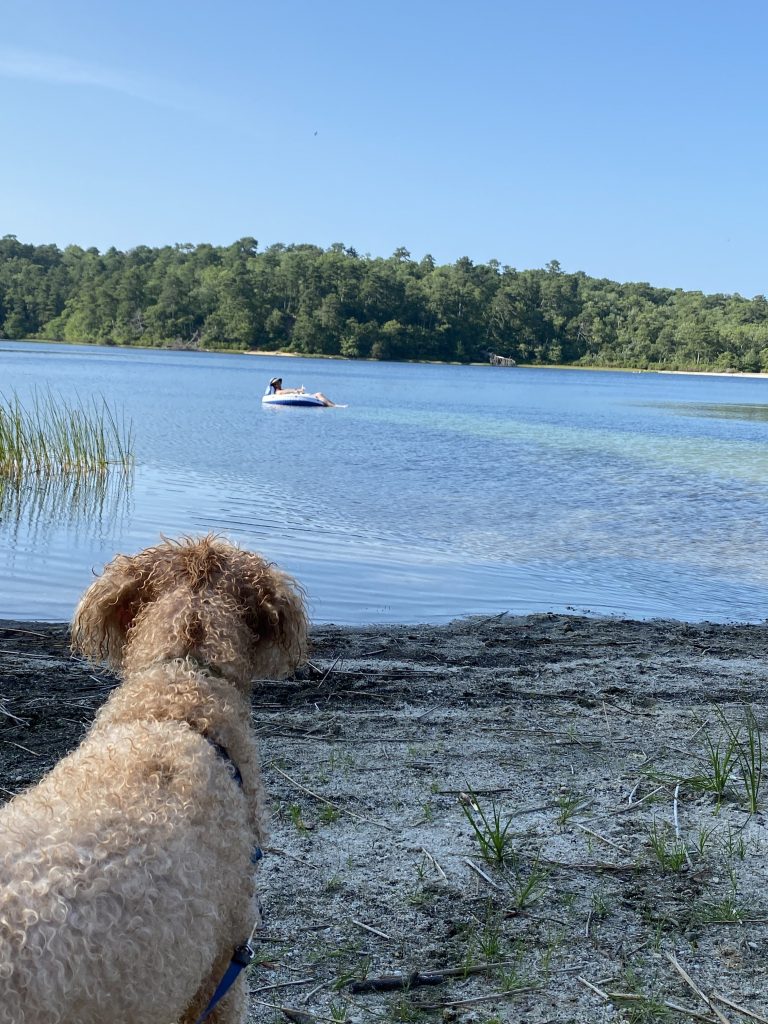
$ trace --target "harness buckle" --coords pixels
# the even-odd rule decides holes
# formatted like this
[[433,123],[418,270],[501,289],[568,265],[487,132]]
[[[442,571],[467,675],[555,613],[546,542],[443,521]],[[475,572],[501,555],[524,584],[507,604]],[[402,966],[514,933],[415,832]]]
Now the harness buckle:
[[217,987],[206,1008],[195,1024],[204,1024],[220,1000],[226,995],[241,973],[250,963],[256,954],[248,941],[235,949],[228,967]]
[[248,941],[246,943],[236,948],[232,957],[232,961],[244,968],[248,966],[254,958],[255,952]]

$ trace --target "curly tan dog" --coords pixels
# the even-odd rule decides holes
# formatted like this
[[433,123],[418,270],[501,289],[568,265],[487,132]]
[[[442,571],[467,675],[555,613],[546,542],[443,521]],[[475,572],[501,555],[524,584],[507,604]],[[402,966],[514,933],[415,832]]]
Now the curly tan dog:
[[[0,1023],[12,1024],[193,1024],[205,1009],[236,948],[247,940],[255,918],[252,854],[265,840],[265,810],[255,737],[250,724],[250,679],[285,675],[305,657],[306,617],[296,582],[259,557],[213,537],[160,544],[133,557],[117,556],[83,596],[73,619],[73,647],[92,659],[107,658],[124,679],[101,710],[83,743],[38,784],[0,809]],[[211,1024],[245,1021],[246,993],[243,975],[208,1018]]]

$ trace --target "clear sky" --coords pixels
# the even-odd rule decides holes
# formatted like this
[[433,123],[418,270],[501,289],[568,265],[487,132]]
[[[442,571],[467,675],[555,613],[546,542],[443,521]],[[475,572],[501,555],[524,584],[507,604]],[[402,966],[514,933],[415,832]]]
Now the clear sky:
[[250,234],[263,246],[278,242],[344,243],[372,256],[388,256],[399,246],[446,263],[463,256],[527,269],[557,258],[567,271],[673,287],[753,294],[768,293],[768,4],[703,0],[329,0],[2,0],[0,7],[0,234],[13,233],[25,242],[127,247],[205,241],[223,245]]

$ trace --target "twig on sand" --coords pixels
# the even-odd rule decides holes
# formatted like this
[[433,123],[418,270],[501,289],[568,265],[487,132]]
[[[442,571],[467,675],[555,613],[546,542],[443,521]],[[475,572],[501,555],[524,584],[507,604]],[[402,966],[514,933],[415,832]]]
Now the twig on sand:
[[641,804],[650,799],[665,788],[665,785],[660,785],[649,793],[633,803],[626,806],[620,806],[615,809],[614,813],[624,813],[628,811],[633,811],[638,808]]
[[472,1005],[486,1001],[509,998],[521,994],[540,991],[542,986],[527,986],[494,992],[486,995],[468,998],[459,1000],[447,1001],[431,1004],[423,1004],[419,1005],[419,1009],[424,1011],[442,1009],[448,1009],[456,1007]]
[[722,1024],[731,1024],[725,1016],[724,1016],[713,1002],[693,980],[671,952],[665,951],[665,956],[681,976],[686,983]]
[[423,712],[415,716],[414,721],[421,721],[433,712],[445,706],[443,704],[438,704],[428,708]]
[[440,972],[431,973],[414,971],[409,974],[384,975],[379,977],[365,979],[351,982],[349,986],[350,993],[357,994],[373,992],[398,991],[409,990],[421,986],[442,984],[446,977]]
[[254,989],[249,990],[249,995],[256,995],[271,990],[282,988],[292,987],[304,985],[312,982],[316,979],[312,977],[310,978],[305,978],[292,981],[279,982]]
[[114,688],[117,684],[117,680],[113,679],[107,679],[89,673],[89,678],[98,684],[100,689]]
[[742,1006],[737,1004],[720,994],[716,992],[712,994],[712,998],[735,1010],[742,1015],[750,1018],[763,1024],[768,1024],[768,1018],[760,1015]]
[[14,714],[0,701],[0,713],[21,725],[27,725],[28,723],[23,719],[19,717]]
[[601,861],[591,862],[569,862],[551,859],[552,858],[540,857],[540,862],[548,865],[554,868],[573,871],[611,871],[619,873],[637,873],[639,869],[637,863],[615,864]]
[[312,997],[320,990],[329,986],[333,982],[329,980],[325,980],[317,985],[302,996],[301,1002],[306,1005]]
[[682,839],[678,815],[678,799],[680,786],[679,782],[675,788],[673,798],[673,820],[676,838],[679,842]]
[[[472,792],[476,795],[480,796],[511,792],[519,792],[521,786],[517,785],[512,785],[508,786],[488,787],[473,788]],[[550,809],[555,804],[545,804],[536,807],[526,808],[516,812],[516,816],[540,812]],[[433,791],[437,795],[459,795],[466,792],[464,788],[451,788],[449,789],[437,789]]]
[[715,918],[696,923],[698,928],[705,928],[711,926],[740,926],[752,924],[768,924],[768,918],[752,917],[739,917],[737,918]]
[[44,756],[43,755],[21,744],[11,740],[3,739],[0,742],[3,742],[7,744],[12,745],[36,757]]
[[611,729],[606,707],[606,703],[607,702],[603,701],[603,706],[602,708],[605,722],[606,730],[610,736],[611,733]]
[[717,1024],[715,1018],[701,1013],[691,1008],[682,1005],[672,1000],[665,1000],[664,1005],[678,1013],[684,1014],[696,1020],[706,1022],[706,1024]]
[[306,860],[281,848],[271,846],[264,847],[264,852],[286,857],[300,864],[305,867],[311,866],[309,861]]
[[21,628],[6,626],[2,626],[0,629],[4,632],[8,632],[19,633],[27,635],[40,637],[44,639],[48,639],[48,634],[43,633]]
[[602,700],[603,708],[607,705],[621,714],[636,717],[648,717],[649,712],[636,710],[623,706],[611,700],[604,697]]
[[283,771],[272,762],[271,768],[279,774],[294,786],[301,791],[323,803],[341,812],[348,814],[350,817],[376,825],[388,831],[395,831],[392,827],[376,819],[370,818],[356,813],[336,803],[304,786]]
[[470,859],[465,857],[463,859],[466,864],[496,890],[501,890],[501,887],[496,883],[477,865]]
[[391,941],[392,937],[386,933],[355,919],[351,919],[351,922],[355,925],[371,933],[387,940]]
[[624,853],[628,852],[626,848],[617,843],[605,836],[575,821],[571,823],[571,824],[588,834],[614,848]]
[[21,657],[36,660],[56,660],[58,656],[54,654],[42,654],[19,650],[4,650],[3,654],[17,655]]
[[261,1005],[283,1014],[287,1019],[295,1024],[313,1024],[317,1021],[328,1022],[328,1024],[335,1024],[334,1018],[311,1014],[308,1012],[289,1007],[286,1007],[260,999],[252,998],[250,1002]]
[[581,975],[577,976],[577,981],[594,992],[601,998],[608,1003],[609,997],[606,992],[596,986]]
[[279,1005],[262,999],[252,998],[251,1002],[271,1009],[282,1014],[293,1024],[314,1024],[318,1021],[330,1024],[337,1024],[335,1018],[310,1013],[307,1011]]
[[[635,993],[613,992],[615,991],[607,992],[590,982],[582,976],[578,976],[577,980],[586,987],[591,990],[605,1002],[641,1000],[643,997]],[[695,1019],[707,1022],[713,1022],[714,1018],[701,1014],[696,1011],[669,1000],[665,1000],[665,1005],[677,1012],[685,1014]]]
[[[318,1017],[305,1011],[284,1007],[273,1007],[280,1011],[287,1019],[295,1024],[314,1024],[315,1021],[327,1019]],[[265,1003],[262,1005],[270,1005]]]
[[687,742],[692,742],[698,735],[701,732],[709,725],[709,718],[707,718],[695,731],[689,738]]
[[676,838],[678,842],[682,844],[688,866],[692,868],[693,866],[687,847],[682,839],[678,815],[678,800],[680,787],[680,783],[676,784],[673,799],[673,818]]
[[475,624],[479,628],[491,622],[496,622],[500,621],[505,617],[509,615],[509,611],[507,610],[481,619]]
[[500,968],[515,965],[516,961],[511,960],[427,971],[414,971],[409,974],[386,975],[351,982],[349,988],[351,993],[356,994],[371,992],[409,990],[415,987],[437,985],[450,978],[462,978]]
[[326,671],[322,677],[317,685],[320,687],[324,684],[326,680],[341,659],[341,653],[335,659],[331,665]]
[[447,882],[447,876],[439,863],[433,855],[422,845],[421,849],[424,854],[430,861],[432,863],[436,870],[442,877]]

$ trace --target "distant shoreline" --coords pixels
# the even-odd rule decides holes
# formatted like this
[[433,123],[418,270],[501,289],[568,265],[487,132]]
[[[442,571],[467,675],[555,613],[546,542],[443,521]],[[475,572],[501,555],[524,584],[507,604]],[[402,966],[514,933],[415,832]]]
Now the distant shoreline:
[[[544,370],[548,369],[571,370],[586,370],[604,372],[616,372],[645,374],[650,373],[726,377],[740,377],[760,379],[768,379],[768,372],[671,370],[651,368],[602,366],[590,366],[578,364],[535,364],[519,363],[514,367],[493,367],[497,369],[527,369]],[[250,350],[229,350],[240,354],[270,357],[333,359],[349,362],[378,362],[378,360],[360,358],[354,359],[338,355],[309,354],[292,352],[248,349]],[[439,360],[406,360],[395,362],[428,365],[461,365],[482,366],[491,365],[485,362],[458,363]]]
[[[485,362],[462,363],[455,361],[406,359],[400,360],[379,360],[368,358],[351,358],[337,354],[303,353],[281,350],[222,348],[212,349],[133,344],[128,345],[83,341],[67,341],[56,339],[32,338],[7,338],[0,341],[17,341],[46,344],[79,345],[90,347],[120,348],[180,352],[194,352],[204,354],[225,354],[288,358],[321,359],[350,362],[396,362],[406,364],[433,365],[461,365],[482,366],[491,365]],[[537,364],[519,363],[514,367],[494,367],[494,369],[535,369],[586,370],[604,372],[645,373],[724,377],[739,377],[757,379],[768,379],[768,372],[697,370],[676,370],[649,368],[582,365],[578,364]]]
[[737,371],[704,371],[682,370],[659,370],[654,372],[666,374],[679,374],[699,376],[738,377],[761,379],[768,379],[768,373],[759,372]]

